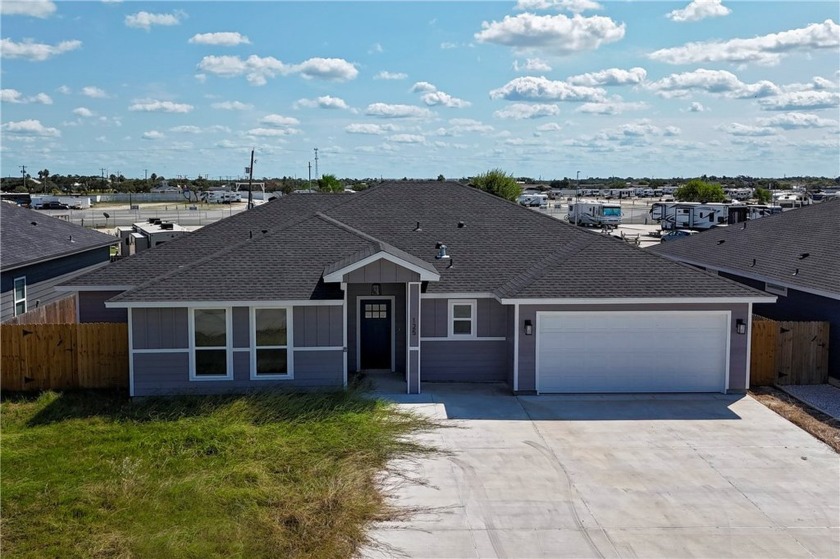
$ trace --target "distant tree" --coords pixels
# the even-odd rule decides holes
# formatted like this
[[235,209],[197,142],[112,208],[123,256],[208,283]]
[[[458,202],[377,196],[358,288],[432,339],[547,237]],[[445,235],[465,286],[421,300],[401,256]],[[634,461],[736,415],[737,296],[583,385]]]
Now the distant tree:
[[760,187],[755,189],[755,197],[759,204],[769,204],[772,200],[772,193],[768,190]]
[[512,175],[506,173],[500,169],[493,169],[477,176],[472,179],[471,184],[474,187],[508,200],[516,200],[520,195],[522,190]]
[[336,193],[340,193],[344,191],[344,188],[340,181],[337,179],[335,175],[330,174],[326,174],[321,177],[318,181],[318,185],[319,189],[323,192]]
[[439,174],[436,181],[443,182],[446,180],[443,174]]
[[674,194],[675,199],[679,201],[712,202],[722,202],[727,198],[721,185],[716,183],[709,183],[699,179],[692,179],[685,184],[679,187]]

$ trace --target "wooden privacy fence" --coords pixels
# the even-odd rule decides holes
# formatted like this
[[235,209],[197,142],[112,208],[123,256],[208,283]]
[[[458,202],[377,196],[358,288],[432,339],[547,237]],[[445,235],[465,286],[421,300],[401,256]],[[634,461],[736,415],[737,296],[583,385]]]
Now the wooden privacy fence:
[[86,323],[82,324],[52,324],[0,325],[0,388],[5,391],[87,388],[128,388],[128,341],[127,324],[109,323]]
[[72,323],[76,322],[76,296],[70,296],[29,310],[23,314],[5,321],[4,324],[49,324]]
[[801,384],[821,384],[827,382],[829,345],[829,322],[810,322],[776,321],[754,315],[752,325],[750,371],[750,382],[751,386]]

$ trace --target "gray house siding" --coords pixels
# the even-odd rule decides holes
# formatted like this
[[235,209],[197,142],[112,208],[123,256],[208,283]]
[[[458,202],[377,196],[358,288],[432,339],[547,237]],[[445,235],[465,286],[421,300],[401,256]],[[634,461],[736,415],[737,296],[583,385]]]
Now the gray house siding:
[[[788,288],[786,296],[778,295],[777,303],[763,304],[755,304],[752,309],[755,314],[778,321],[826,321],[830,323],[829,332],[829,358],[828,369],[830,377],[840,382],[840,300],[820,296]],[[765,290],[765,282],[751,279],[719,271],[719,275],[761,290]]]
[[383,258],[378,260],[344,275],[344,283],[396,283],[419,282],[420,278],[418,273],[407,269]]
[[[380,289],[380,296],[384,298],[393,297],[394,301],[393,315],[394,319],[394,358],[395,368],[397,372],[405,373],[406,359],[406,283],[382,283]],[[371,284],[348,284],[347,304],[348,326],[348,370],[353,371],[358,370],[357,348],[358,306],[358,298],[362,296],[367,297],[371,296]]]
[[[250,308],[237,306],[231,310],[233,379],[227,380],[189,380],[189,308],[137,308],[132,310],[132,331],[134,396],[145,396],[171,394],[197,394],[240,393],[269,388],[311,389],[342,388],[344,381],[344,352],[341,346],[342,335],[341,326],[342,316],[341,307],[305,307],[292,308],[294,336],[292,349],[293,379],[250,380],[251,357],[250,348]],[[308,322],[316,324],[319,331],[307,335]]]
[[[536,312],[541,311],[658,311],[731,311],[731,322],[734,326],[736,319],[749,320],[749,304],[680,304],[664,305],[646,304],[626,305],[616,304],[614,305],[520,305],[519,324],[524,324],[524,320],[530,320],[536,325]],[[729,380],[728,390],[741,391],[748,389],[748,378],[749,363],[747,357],[749,336],[736,334],[730,331]],[[519,335],[519,392],[536,392],[536,338],[536,334],[531,336]]]
[[465,340],[465,341],[422,341],[421,378],[423,382],[505,382],[508,377],[508,345],[506,341]]
[[[503,337],[507,336],[508,324],[507,308],[495,299],[485,298],[476,299],[476,331],[478,337]],[[423,338],[438,337],[448,337],[448,307],[449,299],[433,299],[423,298],[421,305],[421,332]]]
[[39,263],[10,270],[3,270],[0,274],[0,322],[14,318],[14,279],[22,277],[26,277],[26,298],[28,311],[70,296],[69,293],[56,291],[55,286],[76,276],[93,270],[109,262],[109,247],[105,247],[75,255]]
[[128,321],[127,314],[127,310],[123,308],[106,308],[104,302],[122,293],[121,291],[78,291],[78,302],[79,322],[84,323],[104,322],[113,323],[125,323]]

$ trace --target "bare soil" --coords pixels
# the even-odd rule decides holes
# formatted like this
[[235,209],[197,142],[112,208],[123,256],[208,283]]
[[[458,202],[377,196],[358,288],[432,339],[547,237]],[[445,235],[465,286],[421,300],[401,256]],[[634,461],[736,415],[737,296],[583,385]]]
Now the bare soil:
[[750,390],[750,395],[773,411],[790,421],[831,447],[835,452],[840,453],[840,421],[833,418],[809,406],[788,394],[772,387],[757,387]]

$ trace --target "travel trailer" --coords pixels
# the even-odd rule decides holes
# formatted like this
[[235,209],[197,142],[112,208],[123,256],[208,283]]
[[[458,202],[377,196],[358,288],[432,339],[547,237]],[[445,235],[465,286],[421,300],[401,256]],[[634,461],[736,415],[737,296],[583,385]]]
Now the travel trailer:
[[522,194],[518,199],[518,204],[529,207],[535,207],[546,208],[548,204],[548,195],[545,194],[530,193],[526,194]]
[[603,201],[583,200],[569,204],[567,219],[570,223],[587,226],[597,226],[602,227],[606,226],[613,227],[620,225],[622,212],[620,204]]

